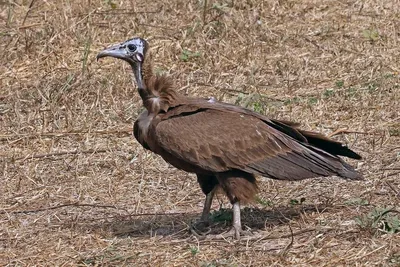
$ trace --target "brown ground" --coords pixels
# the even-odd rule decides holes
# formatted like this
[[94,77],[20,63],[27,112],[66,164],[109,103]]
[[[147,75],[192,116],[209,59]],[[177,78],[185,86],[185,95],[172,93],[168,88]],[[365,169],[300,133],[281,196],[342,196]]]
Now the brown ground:
[[[203,1],[170,0],[166,1],[57,1],[0,1],[0,82],[0,167],[1,175],[0,198],[0,265],[17,266],[97,266],[101,265],[206,266],[345,266],[400,266],[400,236],[389,232],[399,231],[400,173],[400,5],[398,0],[376,1],[329,1],[325,0],[281,1],[208,1],[205,13]],[[139,98],[131,82],[131,73],[127,64],[111,59],[95,62],[95,54],[105,46],[135,36],[146,37],[152,46],[156,71],[171,74],[179,91],[192,96],[214,96],[220,100],[247,106],[272,117],[302,122],[304,128],[329,134],[339,129],[348,130],[335,136],[365,157],[361,162],[350,161],[366,176],[364,182],[348,182],[335,178],[293,182],[262,180],[258,203],[243,210],[243,223],[261,236],[255,240],[199,240],[188,232],[188,225],[200,215],[204,198],[194,176],[177,170],[152,153],[144,151],[131,135],[132,122],[141,110]],[[230,214],[218,209],[231,207],[223,196],[214,203],[216,223],[212,232],[221,233],[229,227],[222,220]],[[384,214],[382,208],[393,208]]]

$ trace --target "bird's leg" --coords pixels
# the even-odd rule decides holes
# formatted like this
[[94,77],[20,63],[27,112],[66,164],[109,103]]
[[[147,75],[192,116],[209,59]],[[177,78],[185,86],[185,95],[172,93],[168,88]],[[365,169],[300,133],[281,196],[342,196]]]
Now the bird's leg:
[[233,220],[232,227],[233,227],[231,231],[234,231],[234,235],[235,239],[239,240],[240,238],[240,234],[242,231],[241,222],[240,207],[240,203],[241,202],[237,201],[233,203]]
[[228,238],[231,237],[237,240],[240,240],[241,233],[247,234],[242,230],[241,224],[240,205],[240,201],[236,199],[233,203],[232,206],[233,215],[232,222],[232,227],[229,231],[222,234],[220,236],[224,238]]
[[200,235],[204,235],[210,232],[210,229],[206,230],[206,229],[209,225],[210,221],[209,222],[210,217],[209,216],[213,198],[215,193],[215,187],[214,189],[207,194],[206,193],[206,198],[205,200],[203,209],[202,214],[199,221],[195,223],[190,227],[190,231],[194,234],[198,236],[200,233]]
[[259,238],[259,235],[255,235],[251,232],[243,230],[242,229],[241,220],[240,201],[236,199],[233,203],[232,205],[233,215],[232,222],[232,226],[231,230],[220,235],[223,238],[233,238],[237,240],[240,240],[241,236],[247,236],[247,240],[255,239]]
[[206,197],[202,213],[200,221],[208,223],[209,221],[209,216],[212,203],[213,198],[215,193],[215,189],[214,189],[206,195]]
[[209,220],[209,215],[212,202],[218,183],[218,179],[214,175],[204,174],[197,174],[197,179],[200,186],[203,192],[206,196],[206,197],[201,218],[201,222],[208,222]]
[[200,235],[192,229],[191,230],[192,233],[198,237],[196,238],[203,239],[220,239],[218,240],[224,239],[222,240],[231,239],[235,239],[239,241],[241,237],[246,236],[246,240],[255,240],[260,238],[260,234],[256,234],[256,235],[249,231],[242,230],[241,221],[240,203],[237,199],[232,205],[233,216],[232,221],[232,226],[230,230],[226,232],[220,234],[216,234]]

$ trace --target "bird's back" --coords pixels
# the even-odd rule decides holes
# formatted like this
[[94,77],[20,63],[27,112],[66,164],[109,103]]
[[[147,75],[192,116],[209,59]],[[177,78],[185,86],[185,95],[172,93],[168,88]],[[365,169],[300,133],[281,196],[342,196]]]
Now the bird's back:
[[332,144],[337,146],[339,152],[345,151],[351,156],[358,155],[339,143],[318,135],[307,132],[304,136],[301,131],[282,122],[270,120],[259,114],[239,107],[217,102],[208,102],[204,100],[189,99],[186,104],[182,103],[161,116],[156,125],[150,126],[149,139],[155,140],[156,146],[161,149],[157,152],[167,161],[171,162],[174,166],[189,171],[182,167],[190,165],[208,172],[215,173],[236,169],[277,179],[296,180],[320,176],[336,175],[349,179],[361,179],[361,176],[353,168],[338,157],[338,153],[332,153]]

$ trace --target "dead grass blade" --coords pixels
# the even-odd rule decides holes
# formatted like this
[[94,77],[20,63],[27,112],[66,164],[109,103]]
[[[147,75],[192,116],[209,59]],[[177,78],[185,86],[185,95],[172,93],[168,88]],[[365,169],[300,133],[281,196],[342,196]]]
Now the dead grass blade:
[[86,154],[105,153],[109,150],[103,149],[89,149],[87,150],[82,150],[64,151],[54,152],[50,153],[40,154],[27,155],[22,157],[12,158],[10,159],[14,161],[36,159],[47,158],[57,156],[67,155]]

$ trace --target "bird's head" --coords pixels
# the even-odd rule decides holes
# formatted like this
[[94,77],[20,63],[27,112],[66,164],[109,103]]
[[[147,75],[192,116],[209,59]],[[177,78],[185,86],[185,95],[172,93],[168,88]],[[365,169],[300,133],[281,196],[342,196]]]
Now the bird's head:
[[135,75],[139,88],[144,86],[143,81],[142,69],[145,61],[149,46],[146,40],[138,37],[135,37],[124,42],[116,45],[111,46],[98,53],[97,60],[104,57],[112,57],[116,58],[121,59],[127,62],[131,65]]

